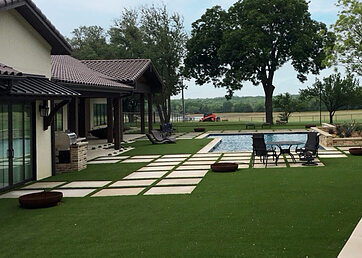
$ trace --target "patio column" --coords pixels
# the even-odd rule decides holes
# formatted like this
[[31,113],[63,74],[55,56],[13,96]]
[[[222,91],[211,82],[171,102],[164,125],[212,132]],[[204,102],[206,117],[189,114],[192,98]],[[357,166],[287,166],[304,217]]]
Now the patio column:
[[79,136],[82,137],[86,137],[87,133],[86,128],[86,105],[85,98],[80,98],[79,103],[79,118],[78,122],[79,130]]
[[114,99],[114,148],[117,150],[121,149],[120,148],[120,139],[121,129],[120,114],[121,108],[120,101],[120,97],[118,97]]
[[120,142],[124,141],[123,140],[124,128],[124,121],[123,106],[123,99],[121,98],[119,98],[120,104]]
[[70,131],[76,133],[77,135],[79,134],[78,117],[78,106],[79,100],[76,96],[75,98],[73,98],[69,104],[68,119],[68,126]]
[[150,134],[151,132],[152,129],[153,131],[153,120],[152,103],[152,95],[150,92],[148,95],[148,130]]
[[107,98],[107,137],[108,143],[113,143],[113,102],[112,98]]
[[141,123],[141,134],[144,134],[145,132],[145,97],[143,93],[141,93],[140,96],[140,107]]

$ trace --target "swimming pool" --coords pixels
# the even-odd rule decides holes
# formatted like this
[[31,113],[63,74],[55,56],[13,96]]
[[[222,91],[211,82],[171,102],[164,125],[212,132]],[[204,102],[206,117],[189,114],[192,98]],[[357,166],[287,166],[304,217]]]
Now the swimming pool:
[[[244,151],[248,151],[252,150],[252,134],[210,134],[207,138],[221,138],[221,141],[210,150],[210,152],[229,152]],[[278,141],[297,141],[304,142],[299,147],[303,146],[307,139],[307,133],[264,133],[265,142]],[[271,146],[266,146],[269,148]]]

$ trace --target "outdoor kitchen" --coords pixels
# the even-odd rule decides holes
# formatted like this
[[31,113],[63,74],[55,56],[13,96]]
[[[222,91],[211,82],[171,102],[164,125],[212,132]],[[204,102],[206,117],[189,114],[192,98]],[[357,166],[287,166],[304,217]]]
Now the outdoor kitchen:
[[58,173],[74,171],[80,171],[87,168],[87,157],[88,143],[85,138],[77,138],[77,135],[74,133],[58,131],[55,134],[55,154],[56,158],[55,171]]

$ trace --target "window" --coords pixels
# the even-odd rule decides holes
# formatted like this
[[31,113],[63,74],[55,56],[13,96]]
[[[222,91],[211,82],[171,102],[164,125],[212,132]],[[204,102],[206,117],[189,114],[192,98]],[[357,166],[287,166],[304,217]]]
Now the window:
[[55,131],[63,131],[63,108],[59,109],[57,113],[56,112],[55,121]]
[[106,125],[107,123],[107,104],[93,104],[93,126],[97,126]]

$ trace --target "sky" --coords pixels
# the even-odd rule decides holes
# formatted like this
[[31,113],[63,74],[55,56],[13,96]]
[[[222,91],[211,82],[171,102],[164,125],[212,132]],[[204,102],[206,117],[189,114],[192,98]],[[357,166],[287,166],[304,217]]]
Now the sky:
[[[107,29],[114,23],[114,19],[118,18],[124,8],[134,8],[143,5],[159,4],[164,3],[170,12],[177,12],[184,17],[184,23],[186,31],[190,34],[191,28],[191,24],[205,13],[206,9],[218,5],[222,6],[225,9],[229,8],[236,0],[166,0],[159,1],[157,0],[57,0],[33,0],[36,4],[53,24],[64,36],[71,37],[71,32],[76,28],[84,25],[86,26],[97,25]],[[288,92],[292,94],[297,94],[299,90],[310,86],[314,83],[316,76],[310,74],[307,81],[302,83],[296,78],[297,74],[290,64],[286,64],[277,71],[274,80],[275,90],[274,95]],[[326,23],[328,26],[334,23],[337,19],[338,9],[335,4],[338,0],[310,0],[309,8],[313,19]],[[185,98],[209,98],[225,96],[226,92],[225,88],[216,88],[211,84],[201,86],[195,85],[195,81],[186,81]],[[264,96],[262,85],[254,86],[250,83],[246,82],[243,88],[235,92],[235,96]],[[333,72],[333,68],[322,71],[318,78],[322,78],[328,76]],[[181,98],[180,94],[173,98]]]

